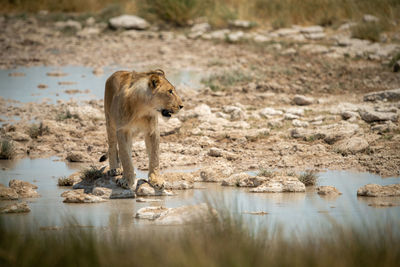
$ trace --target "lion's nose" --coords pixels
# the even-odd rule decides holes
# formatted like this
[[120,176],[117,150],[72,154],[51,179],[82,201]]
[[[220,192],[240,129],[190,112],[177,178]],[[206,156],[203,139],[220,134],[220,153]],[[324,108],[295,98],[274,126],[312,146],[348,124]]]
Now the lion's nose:
[[179,109],[182,109],[184,106],[183,105],[179,105]]

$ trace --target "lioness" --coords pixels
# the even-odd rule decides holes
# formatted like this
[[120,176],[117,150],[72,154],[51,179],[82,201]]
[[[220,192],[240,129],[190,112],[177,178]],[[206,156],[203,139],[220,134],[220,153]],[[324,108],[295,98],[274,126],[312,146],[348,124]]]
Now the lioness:
[[105,91],[104,104],[108,142],[109,147],[108,152],[110,171],[112,175],[116,175],[120,160],[122,162],[123,172],[123,178],[117,180],[118,185],[124,188],[136,188],[136,179],[131,157],[132,147],[132,135],[143,131],[145,138],[145,142],[147,153],[149,157],[149,182],[157,189],[161,190],[164,186],[164,181],[159,178],[159,144],[158,111],[165,117],[170,117],[184,107],[183,104],[173,85],[166,79],[164,71],[160,70],[139,73],[134,71],[117,71],[108,78],[105,85]]

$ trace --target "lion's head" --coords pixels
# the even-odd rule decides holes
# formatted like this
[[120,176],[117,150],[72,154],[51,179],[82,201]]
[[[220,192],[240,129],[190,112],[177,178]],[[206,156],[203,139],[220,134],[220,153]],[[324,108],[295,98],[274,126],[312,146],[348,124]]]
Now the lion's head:
[[149,73],[149,87],[151,88],[153,95],[153,101],[157,108],[157,110],[161,112],[162,116],[167,117],[171,117],[171,115],[179,112],[179,110],[183,108],[183,104],[181,99],[178,95],[176,91],[174,86],[166,79],[164,71],[160,70],[156,70]]

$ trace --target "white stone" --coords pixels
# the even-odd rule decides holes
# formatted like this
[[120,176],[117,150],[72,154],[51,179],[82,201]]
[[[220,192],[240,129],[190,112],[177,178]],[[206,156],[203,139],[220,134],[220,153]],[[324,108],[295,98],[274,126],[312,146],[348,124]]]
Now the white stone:
[[147,29],[150,26],[148,22],[142,18],[132,15],[123,15],[109,19],[109,23],[112,28],[119,29],[130,29],[143,30]]

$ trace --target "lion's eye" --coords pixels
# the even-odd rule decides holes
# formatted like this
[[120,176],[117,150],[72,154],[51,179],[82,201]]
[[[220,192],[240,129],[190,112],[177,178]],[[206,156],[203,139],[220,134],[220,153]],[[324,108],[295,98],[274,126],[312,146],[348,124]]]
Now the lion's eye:
[[169,91],[170,94],[173,94],[173,90],[171,88]]

